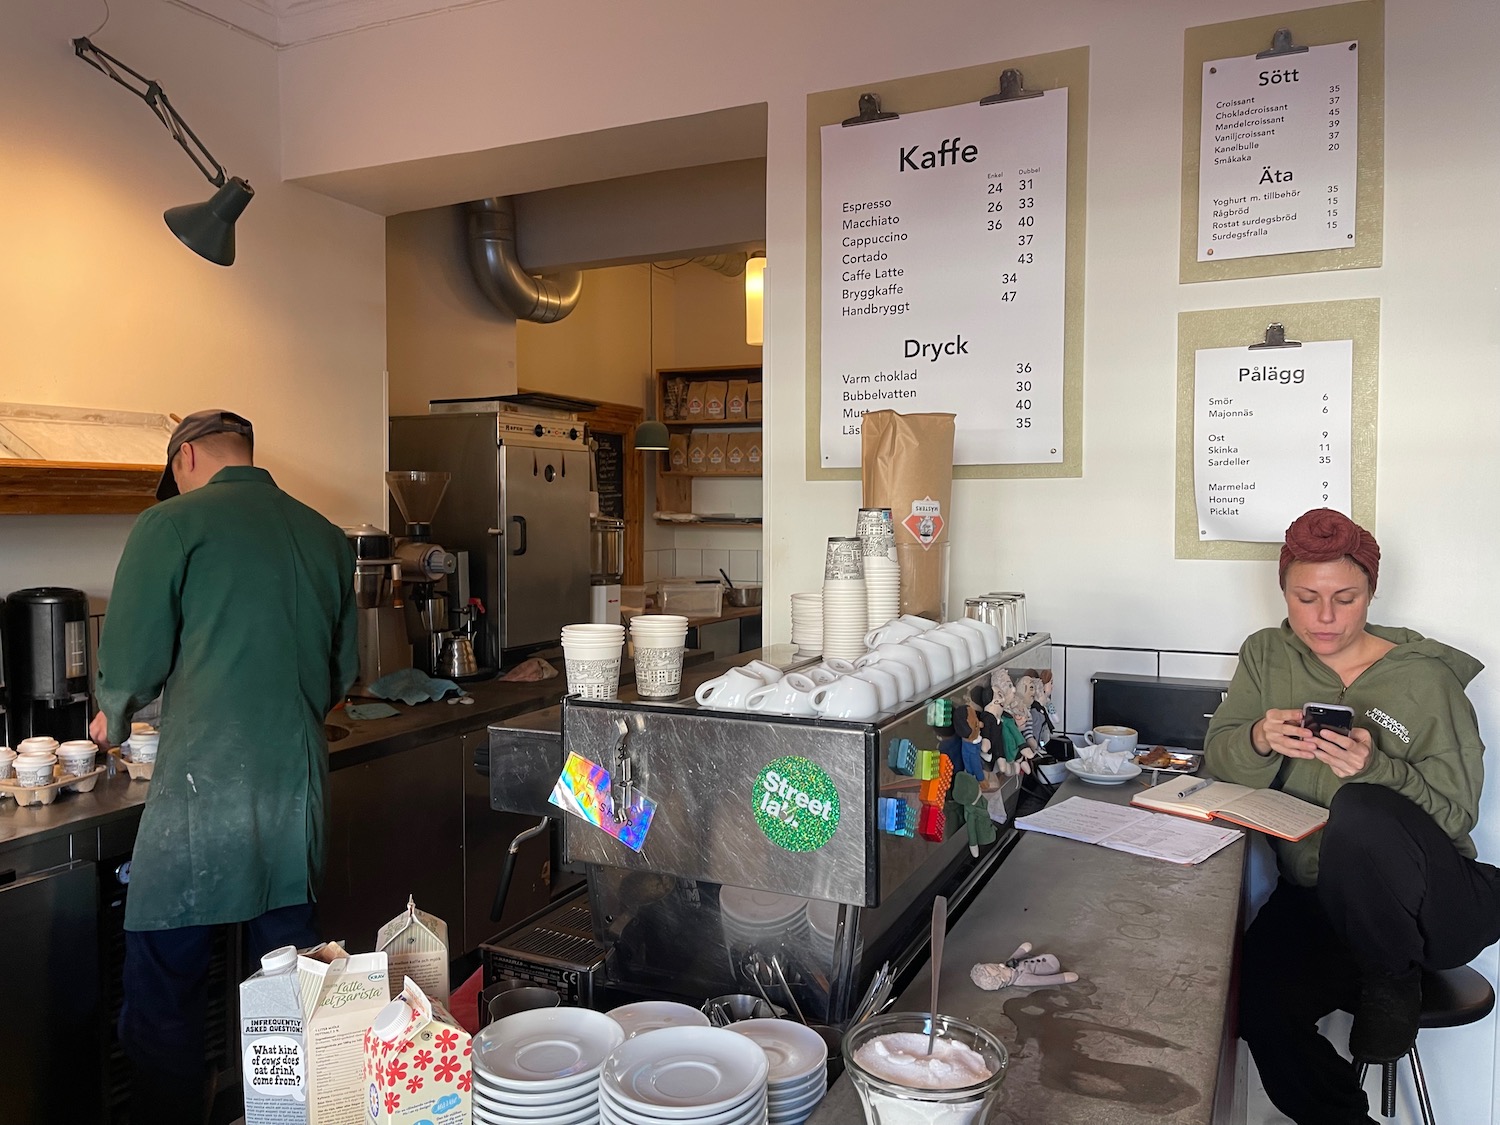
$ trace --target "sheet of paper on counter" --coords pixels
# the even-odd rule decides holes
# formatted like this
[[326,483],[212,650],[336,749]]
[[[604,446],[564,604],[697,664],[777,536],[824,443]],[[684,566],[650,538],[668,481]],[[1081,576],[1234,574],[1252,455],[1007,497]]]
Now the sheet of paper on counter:
[[1198,864],[1244,835],[1242,831],[1185,820],[1176,817],[1074,796],[1015,821],[1017,827],[1146,857],[1187,865]]

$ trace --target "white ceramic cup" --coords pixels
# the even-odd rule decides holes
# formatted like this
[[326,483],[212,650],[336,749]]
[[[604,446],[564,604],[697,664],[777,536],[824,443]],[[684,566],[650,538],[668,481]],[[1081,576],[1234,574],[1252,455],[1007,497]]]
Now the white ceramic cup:
[[1092,745],[1100,747],[1110,752],[1129,752],[1136,748],[1139,734],[1135,729],[1123,726],[1103,725],[1094,728],[1084,735],[1085,741]]
[[898,642],[913,636],[921,635],[924,631],[900,619],[895,619],[869,631],[866,635],[865,640],[868,647],[877,648],[880,644]]
[[893,643],[882,643],[876,651],[883,659],[896,661],[906,666],[912,674],[915,693],[912,698],[919,698],[926,695],[932,685],[932,677],[925,658],[917,649],[905,645]]
[[996,627],[986,622],[970,618],[960,618],[955,620],[954,624],[966,627],[975,632],[981,637],[987,659],[998,655],[1003,646],[999,631]]
[[954,679],[957,673],[954,663],[952,650],[945,645],[925,637],[911,637],[903,644],[916,650],[926,659],[933,687],[945,686]]
[[971,629],[965,628],[956,622],[949,622],[940,626],[927,635],[932,636],[943,634],[959,638],[966,647],[970,667],[982,663],[986,658],[986,651],[983,639]]
[[869,665],[855,673],[856,677],[867,680],[875,685],[879,697],[880,709],[884,711],[894,710],[901,701],[900,687],[896,677],[877,666]]
[[916,678],[914,670],[905,663],[889,658],[878,652],[868,653],[854,663],[861,670],[873,667],[894,678],[897,685],[899,702],[908,702],[917,700]]
[[746,698],[751,691],[766,685],[759,677],[741,668],[733,668],[724,674],[700,685],[695,693],[695,698],[701,706],[719,710],[746,710]]
[[770,684],[779,681],[783,676],[783,670],[765,661],[757,659],[750,661],[741,667],[747,671],[759,678],[763,683]]
[[972,665],[968,643],[962,638],[940,627],[929,631],[920,638],[912,638],[913,641],[926,641],[943,646],[949,652],[953,666],[953,672],[955,676],[965,673]]
[[802,673],[816,685],[830,683],[839,678],[840,673],[835,672],[824,664],[819,664],[806,668]]
[[785,674],[780,680],[752,690],[746,697],[747,710],[808,717],[817,713],[809,697],[818,685],[804,674],[794,672]]
[[814,708],[820,716],[833,719],[866,720],[877,714],[880,709],[879,695],[876,686],[870,681],[852,676],[843,676],[831,683],[819,685],[809,696]]
[[900,618],[900,620],[914,626],[919,630],[924,632],[936,627],[938,623],[931,619],[911,614],[903,614]]

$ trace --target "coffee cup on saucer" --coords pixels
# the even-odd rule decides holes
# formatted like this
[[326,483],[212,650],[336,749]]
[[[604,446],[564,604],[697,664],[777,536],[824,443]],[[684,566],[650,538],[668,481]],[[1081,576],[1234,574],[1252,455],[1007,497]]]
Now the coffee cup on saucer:
[[1092,745],[1113,753],[1130,752],[1135,751],[1138,740],[1138,732],[1133,728],[1115,725],[1103,725],[1095,727],[1084,735],[1085,741]]

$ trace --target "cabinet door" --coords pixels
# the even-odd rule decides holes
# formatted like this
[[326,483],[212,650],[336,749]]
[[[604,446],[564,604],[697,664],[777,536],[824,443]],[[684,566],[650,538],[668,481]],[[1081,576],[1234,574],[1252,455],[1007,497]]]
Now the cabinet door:
[[380,927],[398,915],[412,895],[419,907],[449,923],[451,944],[463,923],[463,828],[460,736],[453,736],[355,766],[330,772],[331,808],[326,873],[318,904],[319,927],[325,938],[345,940],[351,952],[372,950]]
[[[510,843],[515,836],[538,823],[536,818],[494,811],[489,804],[489,777],[479,773],[475,764],[476,754],[488,754],[489,737],[487,728],[464,735],[464,880],[465,902],[462,952],[469,951],[507,926],[542,908],[549,901],[552,881],[552,844],[555,826],[524,843],[519,853],[501,921],[490,921],[490,913]],[[460,952],[450,927],[455,956]]]

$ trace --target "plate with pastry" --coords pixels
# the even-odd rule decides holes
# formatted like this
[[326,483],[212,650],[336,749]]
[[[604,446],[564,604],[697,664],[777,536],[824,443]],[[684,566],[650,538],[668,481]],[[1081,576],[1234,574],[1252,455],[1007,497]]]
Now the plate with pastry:
[[1179,773],[1194,773],[1201,762],[1201,755],[1173,749],[1158,745],[1138,752],[1133,761],[1143,769],[1160,772]]

